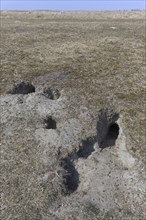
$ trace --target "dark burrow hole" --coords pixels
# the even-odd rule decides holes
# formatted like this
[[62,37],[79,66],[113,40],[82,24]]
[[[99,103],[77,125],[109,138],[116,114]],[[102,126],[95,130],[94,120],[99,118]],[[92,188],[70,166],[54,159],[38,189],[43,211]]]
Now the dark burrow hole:
[[105,148],[110,146],[114,146],[117,138],[118,138],[119,132],[119,128],[118,124],[114,123],[115,124],[111,124],[108,128],[107,134],[106,135],[102,141],[101,142],[99,146],[101,148]]
[[45,89],[44,88],[43,94],[44,96],[52,100],[56,100],[60,97],[60,93],[58,89],[54,89],[49,88]]
[[62,160],[61,161],[61,166],[63,167],[65,175],[64,173],[63,178],[63,182],[65,190],[65,194],[70,194],[76,191],[78,187],[80,182],[79,178],[79,174],[75,167],[74,162],[78,160],[81,157],[86,159],[94,150],[94,145],[96,141],[96,139],[94,138],[89,138],[86,140],[82,141],[79,147],[79,149],[78,151],[73,153],[66,158]]
[[13,89],[8,92],[10,94],[27,94],[35,92],[35,88],[31,83],[25,82],[21,82],[21,83],[14,86]]
[[63,176],[63,183],[65,187],[64,193],[66,194],[70,194],[76,191],[78,187],[80,181],[79,180],[79,174],[75,168],[74,164],[73,163],[73,162],[70,157],[63,159],[61,165],[64,168],[65,172]]
[[47,116],[44,120],[46,130],[47,129],[56,129],[57,127],[56,122],[50,115],[48,118]]
[[99,120],[97,124],[97,138],[98,144],[100,148],[104,148],[114,146],[118,137],[119,133],[119,126],[117,122],[118,118],[119,118],[119,114],[111,111],[105,110],[106,111],[102,111],[99,117]]
[[88,158],[88,156],[92,154],[92,153],[95,149],[94,150],[94,145],[96,141],[96,139],[94,138],[88,138],[87,140],[83,140],[80,145],[79,148],[78,153],[77,151],[77,156],[79,157],[86,158],[84,159]]

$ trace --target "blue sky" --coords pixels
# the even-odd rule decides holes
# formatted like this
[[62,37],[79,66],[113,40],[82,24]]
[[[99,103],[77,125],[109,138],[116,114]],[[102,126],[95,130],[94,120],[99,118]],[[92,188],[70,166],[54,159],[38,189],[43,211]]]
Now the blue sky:
[[122,10],[141,9],[145,9],[145,1],[143,0],[96,0],[92,1],[86,0],[63,0],[65,1],[59,0],[53,0],[55,1],[47,0],[14,0],[16,1],[10,0],[1,0],[1,10]]

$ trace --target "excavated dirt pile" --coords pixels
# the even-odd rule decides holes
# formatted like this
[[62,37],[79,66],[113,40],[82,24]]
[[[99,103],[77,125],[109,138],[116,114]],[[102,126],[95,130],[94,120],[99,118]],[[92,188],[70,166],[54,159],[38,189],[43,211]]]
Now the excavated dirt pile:
[[[95,121],[91,127],[86,128],[93,117],[92,113],[88,114],[88,120],[86,114],[81,111],[77,118],[70,117],[70,111],[67,111],[68,107],[68,100],[62,95],[57,99],[50,97],[50,91],[47,90],[48,98],[42,94],[42,91],[35,92],[34,86],[23,82],[14,88],[12,94],[1,96],[2,150],[3,181],[2,212],[3,219],[25,219],[42,219],[55,220],[56,218],[61,219],[69,219],[68,213],[72,212],[73,219],[76,215],[80,219],[108,219],[112,216],[116,219],[133,219],[131,220],[144,219],[145,208],[143,203],[144,195],[144,184],[142,164],[138,163],[136,159],[127,151],[127,139],[123,131],[122,118],[121,113],[117,113],[110,109],[102,109],[97,111],[97,116]],[[61,91],[51,89],[61,95]],[[92,130],[92,135],[89,135],[89,128]],[[37,208],[33,205],[37,203]]]

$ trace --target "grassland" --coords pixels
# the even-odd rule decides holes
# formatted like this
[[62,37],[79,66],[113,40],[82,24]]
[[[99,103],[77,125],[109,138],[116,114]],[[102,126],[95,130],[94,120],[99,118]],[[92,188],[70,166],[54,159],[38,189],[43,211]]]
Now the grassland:
[[[144,116],[145,90],[145,50],[144,46],[145,36],[145,30],[144,11],[140,12],[54,12],[41,11],[35,12],[10,12],[2,11],[1,16],[1,80],[0,86],[2,94],[8,91],[13,84],[25,79],[29,80],[38,75],[43,75],[48,72],[64,72],[69,75],[68,80],[64,81],[59,81],[59,87],[67,91],[71,88],[77,92],[76,96],[80,99],[82,95],[86,97],[91,109],[96,107],[100,102],[107,105],[111,103],[124,110],[125,114],[125,119],[130,130],[130,134],[144,154],[140,143],[144,144]],[[57,80],[54,84],[58,84]]]
[[[140,161],[145,162],[145,103],[146,99],[145,70],[145,11],[126,12],[60,12],[38,11],[13,12],[9,11],[1,11],[1,78],[0,87],[2,96],[5,95],[14,83],[18,83],[24,80],[35,82],[41,76],[48,74],[54,79],[50,81],[49,86],[56,88],[63,92],[66,96],[69,104],[67,109],[68,115],[65,117],[75,118],[79,118],[79,110],[82,105],[88,109],[93,114],[93,121],[96,116],[99,109],[110,107],[122,115],[124,132],[128,138],[128,149],[130,153]],[[33,189],[32,194],[36,195],[34,208],[31,202],[27,203],[27,209],[26,218],[23,215],[23,208],[26,204],[25,197],[20,201],[19,212],[22,213],[23,219],[40,219],[44,214],[37,215],[36,207],[38,206],[42,212],[47,213],[49,204],[46,204],[47,197],[59,200],[59,195],[57,191],[53,191],[52,185],[48,184],[43,194],[46,199],[40,198],[41,203],[39,203],[39,188]],[[22,185],[27,186],[27,176],[31,173],[33,179],[34,170],[28,170],[33,166],[42,171],[43,167],[38,167],[37,161],[41,153],[38,143],[33,142],[32,147],[38,146],[34,151],[31,166],[27,158],[20,158],[20,162],[26,159],[26,167],[19,167],[18,177],[23,172]],[[91,204],[87,204],[85,219],[96,219],[98,209]],[[21,137],[23,133],[17,127],[18,141],[19,141],[17,150],[20,154],[25,152],[26,139],[22,141]],[[7,219],[14,219],[13,209],[17,212],[15,205],[9,196],[9,192],[6,192],[7,197],[11,204],[11,210],[8,210]],[[76,219],[77,215],[73,213],[73,216],[68,215],[65,219]],[[104,219],[108,220],[113,217],[111,213],[107,213]],[[51,213],[49,213],[50,218],[42,218],[45,220],[53,220]],[[13,176],[6,179],[13,182]],[[24,145],[19,149],[21,140]],[[61,73],[60,77],[56,77],[56,73]],[[34,124],[30,119],[30,127]],[[17,194],[15,200],[21,196]],[[11,166],[8,173],[11,174]],[[15,142],[17,147],[17,136]],[[50,197],[47,195],[50,191]],[[5,152],[6,156],[9,152]],[[9,145],[7,149],[9,151]]]

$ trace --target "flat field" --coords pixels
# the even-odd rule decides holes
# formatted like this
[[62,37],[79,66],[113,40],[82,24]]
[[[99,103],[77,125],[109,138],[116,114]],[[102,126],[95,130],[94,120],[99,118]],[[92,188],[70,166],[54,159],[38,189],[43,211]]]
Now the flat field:
[[[1,95],[2,124],[1,128],[2,140],[2,187],[3,193],[2,210],[3,220],[23,219],[28,220],[63,220],[68,219],[73,220],[92,220],[96,219],[101,220],[119,219],[124,220],[144,220],[145,216],[143,204],[143,197],[145,153],[145,103],[146,99],[145,52],[145,11],[90,12],[20,11],[1,11],[1,79],[0,83]],[[102,133],[106,132],[106,128],[117,121],[119,128],[119,137],[114,147],[106,147],[100,152],[99,139],[102,139]],[[28,95],[17,94],[15,95],[7,94],[14,84],[18,84],[23,81],[30,82],[35,86],[36,92]],[[50,100],[41,95],[44,88],[58,89],[61,95],[58,100]],[[51,115],[55,118],[58,130],[41,128],[45,115]],[[94,142],[94,153],[90,153],[89,158],[81,158],[87,153],[81,152],[80,146],[86,147],[90,150]],[[106,125],[102,127],[99,122]]]

